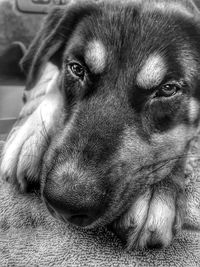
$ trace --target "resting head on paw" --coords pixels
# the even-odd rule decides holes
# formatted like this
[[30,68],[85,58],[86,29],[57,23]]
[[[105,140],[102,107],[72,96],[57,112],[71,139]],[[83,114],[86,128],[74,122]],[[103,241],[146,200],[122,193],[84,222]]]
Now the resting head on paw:
[[28,74],[27,90],[31,90],[41,75],[46,62],[52,62],[58,68],[57,87],[62,99],[63,108],[44,156],[40,179],[42,196],[51,214],[65,222],[88,228],[111,224],[116,231],[128,240],[128,247],[162,247],[170,244],[176,228],[181,227],[184,187],[184,179],[183,172],[188,143],[194,134],[199,121],[199,95],[200,41],[200,26],[197,10],[191,1],[153,1],[102,1],[98,3],[90,1],[80,1],[61,9],[55,9],[48,15],[41,30],[31,45],[22,65]]

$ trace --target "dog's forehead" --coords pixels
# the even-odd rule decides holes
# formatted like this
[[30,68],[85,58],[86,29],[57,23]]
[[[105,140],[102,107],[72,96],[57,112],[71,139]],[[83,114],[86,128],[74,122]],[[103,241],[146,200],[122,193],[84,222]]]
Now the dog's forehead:
[[[159,85],[168,70],[169,64],[173,65],[174,69],[169,71],[174,72],[184,69],[185,74],[190,78],[195,72],[195,61],[191,51],[190,47],[186,48],[185,41],[190,39],[184,37],[189,33],[184,32],[183,27],[176,23],[185,23],[184,19],[173,16],[162,12],[158,8],[154,10],[146,10],[142,9],[137,6],[132,5],[127,7],[113,8],[105,6],[100,14],[93,14],[88,19],[84,19],[77,31],[73,39],[72,46],[80,48],[78,53],[82,56],[86,64],[93,73],[98,74],[102,73],[108,67],[112,66],[112,70],[117,72],[121,68],[129,68],[136,79],[136,83],[140,86],[147,89]],[[169,60],[168,56],[173,59]]]

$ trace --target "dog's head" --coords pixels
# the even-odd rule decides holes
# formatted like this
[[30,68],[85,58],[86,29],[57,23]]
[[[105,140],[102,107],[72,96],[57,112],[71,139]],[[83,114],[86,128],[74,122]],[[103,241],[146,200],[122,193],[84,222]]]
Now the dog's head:
[[175,172],[185,155],[188,141],[191,137],[199,120],[200,83],[199,79],[200,57],[200,24],[198,20],[198,12],[192,2],[184,1],[137,1],[88,2],[84,1],[68,5],[66,8],[53,10],[48,16],[39,34],[32,44],[23,62],[24,69],[28,71],[28,89],[31,89],[38,78],[45,64],[51,60],[59,69],[58,86],[63,99],[61,116],[57,126],[57,133],[52,136],[52,140],[44,159],[44,167],[42,173],[42,193],[49,207],[51,207],[66,220],[81,226],[88,226],[102,225],[113,220],[128,208],[135,198],[150,185],[163,179]]

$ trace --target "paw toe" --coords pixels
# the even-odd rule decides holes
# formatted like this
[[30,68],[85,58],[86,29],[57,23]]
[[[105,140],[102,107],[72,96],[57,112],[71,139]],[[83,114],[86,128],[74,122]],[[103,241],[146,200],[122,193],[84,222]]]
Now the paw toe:
[[123,217],[121,217],[117,226],[122,232],[125,231],[127,238],[127,249],[138,248],[142,249],[147,248],[164,248],[170,245],[176,232],[176,228],[180,229],[181,221],[179,214],[179,209],[176,202],[175,194],[168,190],[156,190],[151,196],[150,191],[148,191],[137,199],[137,200]]

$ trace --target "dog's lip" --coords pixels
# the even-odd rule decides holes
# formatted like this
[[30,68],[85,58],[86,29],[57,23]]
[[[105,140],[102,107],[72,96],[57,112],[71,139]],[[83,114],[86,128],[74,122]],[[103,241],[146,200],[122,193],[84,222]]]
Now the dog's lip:
[[45,202],[46,206],[51,215],[57,219],[64,221],[63,220],[63,218],[57,213],[59,212],[56,212],[54,208],[46,201]]

